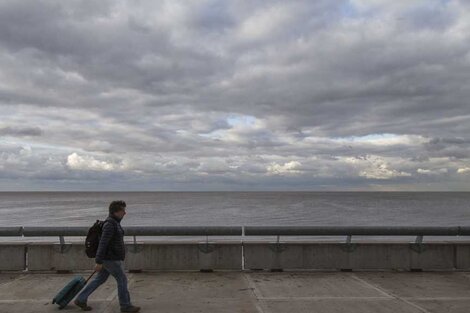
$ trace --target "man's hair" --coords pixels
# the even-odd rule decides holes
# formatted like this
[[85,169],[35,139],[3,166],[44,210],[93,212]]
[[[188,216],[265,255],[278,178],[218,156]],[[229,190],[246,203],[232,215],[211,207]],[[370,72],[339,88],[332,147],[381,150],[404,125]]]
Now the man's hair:
[[115,200],[117,201],[112,201],[109,206],[109,213],[113,214],[114,213],[126,207],[126,203],[124,201],[120,200]]

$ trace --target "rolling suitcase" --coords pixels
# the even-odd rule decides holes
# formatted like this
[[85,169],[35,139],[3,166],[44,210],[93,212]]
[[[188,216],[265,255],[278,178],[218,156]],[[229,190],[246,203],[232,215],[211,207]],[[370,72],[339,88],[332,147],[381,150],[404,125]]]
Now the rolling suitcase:
[[55,303],[59,305],[59,309],[63,309],[80,291],[87,283],[92,276],[97,272],[95,270],[86,280],[81,276],[75,276],[63,289],[59,291],[57,295],[53,298],[52,303]]

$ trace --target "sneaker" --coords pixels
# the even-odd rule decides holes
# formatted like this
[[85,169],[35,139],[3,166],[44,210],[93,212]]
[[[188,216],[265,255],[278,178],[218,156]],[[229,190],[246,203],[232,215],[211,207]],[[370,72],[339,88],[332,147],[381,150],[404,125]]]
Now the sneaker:
[[74,304],[78,306],[84,311],[88,311],[92,310],[92,307],[88,306],[87,303],[82,303],[77,300],[74,300]]
[[132,306],[129,306],[125,308],[121,308],[121,312],[138,312],[140,311],[140,307],[131,305]]

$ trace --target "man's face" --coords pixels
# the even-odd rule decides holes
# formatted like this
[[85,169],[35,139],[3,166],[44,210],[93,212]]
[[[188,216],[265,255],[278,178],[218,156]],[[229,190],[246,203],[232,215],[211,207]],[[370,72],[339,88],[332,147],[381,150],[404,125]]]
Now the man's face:
[[122,210],[117,211],[114,213],[116,217],[119,217],[117,218],[122,219],[126,213],[126,212],[125,208],[120,209]]

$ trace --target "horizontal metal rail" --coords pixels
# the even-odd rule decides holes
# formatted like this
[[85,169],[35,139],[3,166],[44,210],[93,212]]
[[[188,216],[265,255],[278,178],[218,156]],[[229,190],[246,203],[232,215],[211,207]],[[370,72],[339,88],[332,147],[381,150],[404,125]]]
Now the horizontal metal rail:
[[367,236],[451,236],[470,235],[470,227],[462,227],[458,226],[452,227],[444,227],[434,226],[430,227],[406,226],[246,226],[244,230],[245,236],[267,236],[271,235],[280,236],[348,236],[356,235]]
[[177,226],[167,226],[163,227],[145,226],[141,227],[137,226],[124,227],[125,235],[140,236],[209,236],[242,236],[242,226],[187,226],[183,227]]
[[0,237],[5,236],[22,236],[22,233],[23,227],[17,226],[19,227],[0,227]]
[[[123,228],[126,236],[239,236],[243,235],[248,236],[358,236],[466,236],[470,235],[470,226],[426,226],[422,227],[418,226],[244,226],[246,227],[238,226],[129,226]],[[41,237],[56,236],[86,236],[88,231],[89,227],[80,227],[74,226],[70,227],[58,226],[60,227],[34,226],[13,226],[11,227],[0,227],[0,237],[7,236]]]
[[[130,226],[128,227],[123,227],[125,237],[126,236],[242,236],[242,227],[234,226],[154,226]],[[23,236],[27,237],[38,236],[36,237],[59,236],[86,236],[89,228],[87,227],[24,227],[22,232]]]

